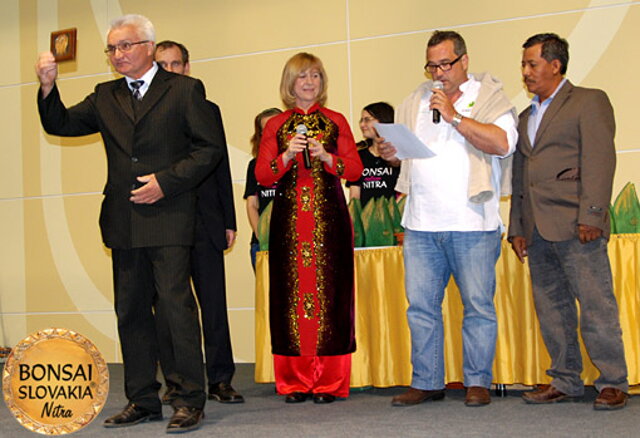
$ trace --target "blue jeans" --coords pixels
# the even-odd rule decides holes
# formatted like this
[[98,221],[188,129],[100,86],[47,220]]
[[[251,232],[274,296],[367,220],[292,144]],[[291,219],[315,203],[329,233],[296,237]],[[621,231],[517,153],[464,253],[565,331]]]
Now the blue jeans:
[[444,373],[444,334],[442,312],[442,305],[445,289],[452,274],[458,286],[464,307],[463,331],[463,365],[465,386],[491,387],[492,369],[497,333],[497,322],[493,300],[496,282],[495,265],[500,253],[501,230],[485,232],[424,232],[405,229],[404,245],[405,283],[409,307],[407,314],[412,340],[412,362],[413,368],[412,387],[424,390],[437,390],[445,388]]
[[[583,368],[577,331],[579,327],[589,357],[600,372],[600,376],[594,383],[598,392],[606,387],[613,387],[628,393],[627,370],[619,320],[618,306],[613,291],[611,270],[607,250],[607,242],[603,237],[582,245],[577,238],[568,241],[554,242],[544,240],[535,228],[528,252],[534,299],[542,336],[552,361],[547,374],[553,378],[552,385],[560,391],[573,396],[581,396],[585,390],[580,376]],[[576,299],[580,304],[579,325]]]

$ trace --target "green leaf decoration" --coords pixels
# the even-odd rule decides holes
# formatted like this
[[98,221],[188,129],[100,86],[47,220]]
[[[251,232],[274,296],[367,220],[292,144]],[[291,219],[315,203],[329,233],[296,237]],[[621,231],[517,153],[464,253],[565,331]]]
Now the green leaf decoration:
[[269,244],[270,224],[273,201],[270,201],[261,214],[260,213],[257,230],[258,231],[257,236],[260,246],[261,251],[269,251]]
[[370,213],[365,221],[363,217],[363,223],[365,230],[365,241],[367,247],[378,246],[393,246],[395,243],[393,232],[393,225],[387,204],[387,198],[381,197],[376,200],[370,200],[362,213],[364,217],[365,210],[370,209]]
[[640,203],[637,196],[634,184],[628,181],[617,197],[613,205],[612,224],[615,223],[615,229],[618,234],[629,233],[636,233],[640,232]]
[[617,234],[617,228],[615,222],[615,218],[614,214],[613,205],[610,205],[609,207],[610,227],[610,233],[613,234]]
[[353,226],[354,238],[354,247],[364,247],[365,243],[365,236],[364,229],[361,217],[362,209],[360,199],[354,198],[350,200],[348,207]]
[[402,216],[400,213],[398,206],[394,198],[388,198],[388,205],[389,211],[392,221],[392,225],[394,234],[399,233],[403,233],[404,230],[401,224]]

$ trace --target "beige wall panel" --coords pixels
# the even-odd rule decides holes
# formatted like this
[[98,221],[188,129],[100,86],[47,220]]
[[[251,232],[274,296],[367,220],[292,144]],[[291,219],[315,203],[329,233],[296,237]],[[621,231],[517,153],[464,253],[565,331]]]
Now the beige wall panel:
[[[106,179],[106,159],[101,138],[98,134],[79,137],[60,137],[46,134],[41,126],[36,105],[37,85],[22,86],[22,96],[23,106],[22,117],[25,184],[24,188],[26,196],[55,195],[62,193],[73,193],[102,192]],[[59,81],[58,85],[63,101],[68,107],[78,103],[94,90],[95,84],[115,78],[110,74]]]
[[[636,149],[640,148],[640,123],[638,123],[638,101],[640,97],[640,84],[638,80],[638,71],[640,71],[640,47],[636,42],[639,36],[640,22],[640,3],[638,6],[630,8],[618,31],[592,71],[584,79],[580,85],[591,87],[600,88],[606,91],[614,108],[617,123],[616,146],[618,150]],[[595,28],[593,38],[601,37],[602,28]],[[602,21],[606,23],[606,19],[604,15]],[[568,76],[571,78],[571,69]]]
[[[514,2],[502,0],[490,0],[479,2],[464,1],[460,0],[444,3],[432,0],[422,1],[403,0],[390,3],[385,0],[349,0],[349,6],[351,38],[359,38],[387,34],[417,31],[428,29],[443,29],[472,23],[476,23],[564,11],[586,7],[590,4],[590,0],[565,0],[561,2],[553,0],[541,0],[534,2]],[[607,3],[613,3],[613,1],[605,2],[599,1],[598,4]]]
[[76,311],[57,273],[51,252],[47,234],[43,204],[43,200],[36,199],[24,201],[25,226],[25,264],[26,286],[26,311],[30,312],[65,311]]
[[[104,37],[101,27],[106,29],[106,24],[103,18],[107,14],[107,2],[92,2],[84,0],[61,0],[47,2],[29,0],[20,2],[20,21],[12,24],[14,26],[21,25],[21,38],[20,43],[21,55],[21,82],[31,82],[35,80],[34,66],[39,52],[48,51],[50,47],[50,32],[75,27],[77,31],[77,38],[76,60],[63,62],[59,66],[59,75],[63,78],[107,72],[111,71],[104,51]],[[47,20],[37,24],[38,17]]]
[[[112,311],[112,296],[110,284],[109,260],[99,241],[94,218],[92,213],[81,213],[82,210],[95,211],[96,205],[95,199],[81,199],[67,200],[57,197],[43,199],[34,199],[25,201],[25,246],[26,310],[30,312],[61,311],[65,312],[84,311]],[[69,225],[76,225],[83,230],[72,230]],[[72,221],[67,221],[67,216],[75,216]]]
[[17,198],[23,195],[23,149],[24,145],[22,137],[22,131],[16,128],[22,124],[21,111],[22,106],[20,88],[18,87],[10,87],[8,88],[0,88],[0,101],[3,102],[4,110],[0,119],[0,132],[2,132],[2,158],[0,161],[0,198]]
[[46,50],[45,46],[38,49],[37,32],[37,0],[16,0],[19,4],[19,19],[7,24],[9,29],[16,34],[19,39],[17,48],[19,51],[18,56],[15,60],[15,65],[19,67],[19,75],[18,80],[12,83],[27,82],[33,82],[35,79],[34,67],[37,57],[39,51]]
[[25,312],[26,308],[25,304],[26,296],[25,281],[26,275],[25,271],[24,208],[24,200],[18,199],[16,200],[5,200],[0,203],[0,242],[2,242],[2,251],[0,251],[0,312]]
[[107,362],[116,362],[119,355],[117,344],[117,332],[114,315],[106,313],[78,314],[52,314],[25,315],[4,315],[6,326],[18,325],[24,327],[24,333],[16,333],[9,327],[7,331],[10,345],[14,345],[29,334],[45,328],[58,327],[74,330],[91,340],[99,350]]
[[[354,121],[359,119],[361,109],[368,104],[377,101],[386,101],[395,107],[399,105],[403,99],[421,83],[426,80],[423,68],[425,61],[425,50],[428,33],[418,35],[407,35],[381,39],[360,41],[351,43],[352,93],[353,99]],[[361,138],[361,134],[358,128],[356,138]]]
[[[121,0],[122,13],[140,13],[150,18],[155,26],[158,40],[171,39],[184,43],[189,49],[194,60],[250,53],[260,51],[293,47],[344,40],[346,36],[346,4],[344,0],[328,0],[321,2],[300,2],[281,0],[268,1],[242,0],[228,1],[192,0],[187,3],[161,2],[151,2],[143,0]],[[260,72],[260,64],[254,64],[253,71]]]
[[[108,9],[108,1],[64,0],[58,0],[58,6],[57,29],[51,29],[56,30],[76,27],[78,39],[77,43],[76,60],[59,63],[60,78],[64,78],[108,72],[112,71],[107,57],[104,53],[105,43],[105,35],[101,28],[107,28],[108,24],[102,17],[106,16]],[[48,51],[48,46],[43,49]]]
[[[237,58],[195,63],[192,67],[192,75],[204,81],[208,97],[220,106],[224,119],[228,143],[231,147],[250,152],[249,139],[253,132],[253,121],[256,114],[267,107],[282,107],[279,95],[279,84],[283,66],[290,57],[299,52],[299,50],[292,50]],[[348,117],[349,103],[347,45],[341,45],[314,47],[306,50],[321,58],[327,73],[329,82],[329,96],[328,107],[343,113]],[[232,175],[234,179],[244,178],[244,173]]]
[[[12,60],[12,62],[4,62],[3,66],[0,70],[0,86],[5,86],[20,83],[20,63],[15,61],[20,58],[20,19],[19,0],[3,0],[0,16],[0,40],[2,43],[0,46],[0,55],[2,60]],[[9,104],[4,107],[11,107]]]
[[617,162],[613,188],[612,193],[612,202],[614,202],[616,198],[626,183],[631,182],[635,184],[640,197],[640,148],[636,151],[632,152],[618,153],[617,158]]
[[93,287],[85,292],[99,292],[105,300],[109,302],[109,309],[113,300],[113,284],[111,251],[103,245],[98,220],[103,197],[101,193],[96,195],[70,196],[64,197],[64,212],[66,221],[59,227],[66,227],[70,234],[71,240],[68,249],[70,257],[77,257],[81,268]]
[[226,251],[225,258],[225,270],[227,289],[227,305],[229,309],[238,308],[254,308],[255,278],[250,261],[249,248],[251,237],[251,229],[248,222],[245,206],[245,202],[242,196],[244,192],[244,180],[242,183],[233,183],[234,193],[234,200],[236,212],[236,220],[238,232],[236,241],[234,245],[231,249]]
[[2,336],[0,339],[2,346],[7,346],[12,347],[14,346],[29,334],[27,327],[27,315],[20,313],[22,314],[3,314],[0,320],[2,327]]
[[255,315],[254,308],[249,309],[235,310],[229,310],[229,320],[234,360],[237,362],[255,362],[255,336],[254,331]]

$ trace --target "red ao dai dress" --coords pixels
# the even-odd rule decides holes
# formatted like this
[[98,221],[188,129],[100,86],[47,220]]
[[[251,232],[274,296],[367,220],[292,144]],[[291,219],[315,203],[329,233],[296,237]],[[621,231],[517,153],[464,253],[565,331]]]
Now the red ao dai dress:
[[[313,393],[325,393],[341,397],[348,396],[352,353],[355,349],[354,311],[353,232],[340,178],[355,181],[360,177],[363,169],[350,128],[343,115],[315,104],[306,113],[298,108],[288,110],[270,120],[264,130],[256,166],[256,176],[261,185],[269,186],[278,181],[272,212],[269,249],[270,296],[270,324],[277,392],[284,395],[294,392]],[[304,124],[308,130],[307,135],[321,142],[333,159],[331,168],[318,159],[312,159],[312,169],[305,169],[300,153],[284,167],[283,155],[299,124]]]

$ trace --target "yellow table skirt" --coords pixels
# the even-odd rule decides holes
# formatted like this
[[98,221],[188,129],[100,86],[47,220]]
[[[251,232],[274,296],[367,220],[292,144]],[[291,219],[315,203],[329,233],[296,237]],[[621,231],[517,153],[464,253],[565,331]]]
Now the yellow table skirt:
[[[406,316],[407,303],[404,288],[404,267],[401,247],[386,247],[355,250],[356,300],[356,332],[357,350],[353,355],[351,381],[351,387],[375,386],[386,387],[410,384],[412,368],[410,358],[411,349],[410,336]],[[508,242],[502,241],[502,254],[496,266],[497,284],[495,300],[498,322],[498,336],[493,371],[493,383],[530,385],[551,382],[545,372],[550,364],[550,359],[541,337],[533,303],[528,266],[521,264],[513,253]],[[612,235],[609,245],[609,255],[612,266],[615,292],[618,302],[630,384],[640,385],[640,234]],[[268,252],[258,252],[256,268],[256,356],[255,380],[259,383],[274,382],[269,328],[268,295],[269,282],[268,265]],[[447,382],[463,382],[461,329],[462,323],[462,304],[454,280],[447,287],[443,308],[445,331],[445,377]],[[586,384],[591,385],[599,375],[582,346],[584,369],[582,376]]]

